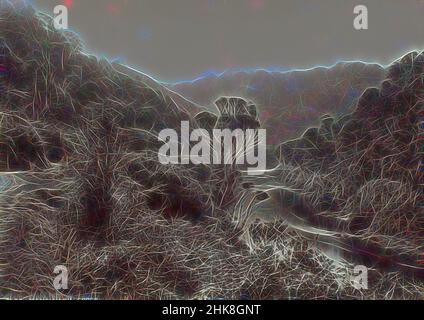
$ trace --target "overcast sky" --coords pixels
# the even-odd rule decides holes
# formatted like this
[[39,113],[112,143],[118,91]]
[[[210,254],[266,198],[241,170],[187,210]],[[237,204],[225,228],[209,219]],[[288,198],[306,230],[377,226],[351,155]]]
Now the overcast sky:
[[[65,3],[69,6],[69,26],[81,35],[88,51],[113,59],[117,58],[163,81],[174,81],[191,79],[207,71],[219,72],[229,68],[306,68],[318,65],[330,65],[339,60],[361,60],[386,64],[411,49],[424,49],[424,0],[62,0],[31,0],[37,7],[52,14],[54,5]],[[359,4],[366,4],[369,10],[369,30],[358,31],[353,28],[353,8]]]

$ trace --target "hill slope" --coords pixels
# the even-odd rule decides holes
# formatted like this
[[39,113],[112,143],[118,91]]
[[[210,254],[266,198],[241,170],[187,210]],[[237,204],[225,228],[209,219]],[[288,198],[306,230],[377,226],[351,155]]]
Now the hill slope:
[[384,78],[385,71],[379,64],[367,64],[359,62],[344,62],[328,68],[320,67],[303,71],[277,72],[270,72],[263,70],[248,72],[226,72],[221,75],[212,75],[189,82],[181,82],[169,87],[196,102],[209,107],[220,95],[244,97],[256,103],[260,110],[260,120],[268,131],[268,143],[277,144],[288,139],[297,137],[308,127],[320,124],[316,121],[320,116],[326,113],[339,116],[351,111],[364,90],[371,86],[377,86]]

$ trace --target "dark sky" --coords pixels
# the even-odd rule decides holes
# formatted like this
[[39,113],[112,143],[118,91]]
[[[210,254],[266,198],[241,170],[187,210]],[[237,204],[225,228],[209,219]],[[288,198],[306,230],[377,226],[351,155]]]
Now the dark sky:
[[[120,58],[124,62],[163,81],[188,80],[210,70],[218,72],[231,68],[306,68],[318,65],[330,65],[339,60],[361,60],[386,64],[412,48],[424,49],[424,0],[62,0],[32,0],[39,8],[52,13],[54,5],[65,3],[69,6],[69,26],[82,36],[88,51],[113,59]],[[353,7],[359,4],[366,4],[369,10],[369,30],[359,32],[353,28]]]

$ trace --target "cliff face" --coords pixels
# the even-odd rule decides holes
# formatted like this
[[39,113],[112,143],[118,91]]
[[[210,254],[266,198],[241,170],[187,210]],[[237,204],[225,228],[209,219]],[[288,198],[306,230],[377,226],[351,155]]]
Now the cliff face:
[[[380,259],[372,263],[392,270],[408,266],[420,276],[424,277],[423,257],[420,248],[424,243],[424,220],[422,184],[423,179],[422,160],[422,123],[424,116],[423,100],[424,92],[422,81],[424,74],[424,53],[411,52],[392,64],[388,70],[386,78],[379,87],[368,88],[362,95],[352,113],[337,120],[328,115],[322,117],[320,127],[306,129],[301,138],[283,143],[277,149],[277,153],[282,163],[295,167],[303,173],[308,172],[308,177],[299,184],[302,179],[298,174],[299,181],[289,173],[283,174],[285,182],[295,188],[302,188],[316,205],[316,210],[321,213],[325,225],[332,221],[334,225],[346,224],[341,230],[356,237],[351,249],[357,254]],[[358,243],[357,239],[366,239],[366,245]],[[308,178],[316,176],[316,183]]]

